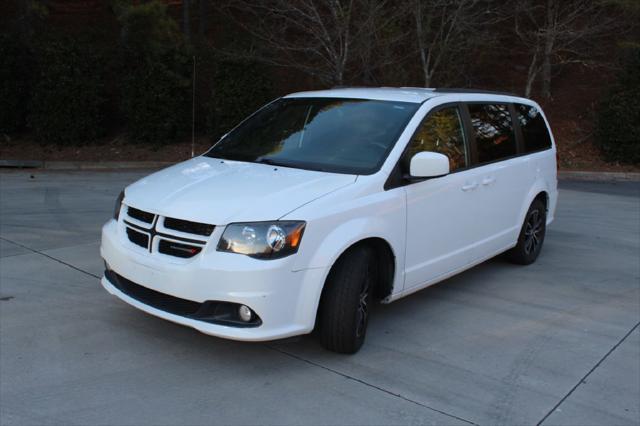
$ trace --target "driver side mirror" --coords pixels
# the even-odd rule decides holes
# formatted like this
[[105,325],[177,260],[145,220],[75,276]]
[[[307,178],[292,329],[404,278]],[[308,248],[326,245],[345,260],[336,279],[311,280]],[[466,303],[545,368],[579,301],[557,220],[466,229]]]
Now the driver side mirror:
[[440,177],[446,175],[450,172],[449,165],[449,161],[448,157],[440,153],[423,151],[416,154],[411,158],[410,165],[410,178],[420,178],[418,179]]

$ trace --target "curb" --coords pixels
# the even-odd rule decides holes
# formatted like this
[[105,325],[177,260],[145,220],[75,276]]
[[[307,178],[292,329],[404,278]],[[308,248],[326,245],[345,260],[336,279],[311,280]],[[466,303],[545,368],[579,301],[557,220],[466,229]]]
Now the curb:
[[558,180],[582,181],[611,182],[640,182],[640,173],[634,172],[601,172],[579,171],[558,171]]
[[[156,169],[166,167],[174,164],[177,162],[161,161],[116,161],[94,162],[72,161],[46,161],[24,160],[0,160],[0,168],[33,168],[49,170],[106,170],[139,169]],[[558,180],[585,181],[610,182],[640,182],[640,173],[636,172],[606,172],[584,171],[558,171]]]

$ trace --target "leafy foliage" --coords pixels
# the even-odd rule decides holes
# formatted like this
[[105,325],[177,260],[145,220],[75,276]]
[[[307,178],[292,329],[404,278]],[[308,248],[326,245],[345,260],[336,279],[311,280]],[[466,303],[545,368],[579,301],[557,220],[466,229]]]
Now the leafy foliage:
[[[118,19],[122,26],[121,31],[125,47],[130,55],[127,59],[134,60],[146,59],[160,56],[181,44],[181,36],[176,22],[167,14],[166,5],[156,0],[139,4],[122,4],[117,7]],[[139,58],[140,53],[145,57]]]
[[122,108],[127,120],[129,133],[132,139],[136,141],[163,144],[174,140],[189,128],[190,99],[191,91],[191,59],[187,48],[183,43],[176,24],[166,13],[166,6],[156,0],[138,5],[123,6],[119,18],[122,25]]
[[209,131],[214,141],[218,139],[238,124],[251,113],[268,102],[271,98],[272,94],[271,80],[264,68],[260,64],[250,61],[227,61],[217,61],[214,66],[214,85],[208,109],[207,119]]
[[107,97],[104,79],[104,61],[99,49],[91,41],[69,37],[50,37],[44,42],[40,43],[36,49],[38,59],[37,70],[30,107],[29,123],[38,141],[65,144],[82,144],[93,140],[105,134],[104,111]]
[[636,164],[640,163],[640,104],[638,100],[640,96],[640,47],[630,48],[625,58],[625,66],[619,77],[617,82],[600,106],[596,135],[596,141],[608,161],[617,161],[623,163],[631,163]]
[[0,134],[9,134],[23,129],[26,123],[27,107],[30,96],[32,57],[31,51],[20,38],[6,34],[0,34],[0,78]]
[[150,62],[139,68],[125,78],[123,107],[128,123],[128,133],[134,141],[149,142],[160,145],[173,141],[189,128],[190,118],[189,98],[191,83],[185,72],[188,67],[188,59],[183,56],[176,55],[178,62],[173,68],[164,61]]

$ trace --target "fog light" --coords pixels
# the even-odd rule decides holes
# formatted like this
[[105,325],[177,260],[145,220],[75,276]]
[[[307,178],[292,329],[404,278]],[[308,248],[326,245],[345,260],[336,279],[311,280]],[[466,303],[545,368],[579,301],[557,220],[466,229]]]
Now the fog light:
[[249,322],[251,320],[252,316],[252,312],[250,308],[245,305],[241,305],[238,310],[238,313],[241,320],[245,322]]

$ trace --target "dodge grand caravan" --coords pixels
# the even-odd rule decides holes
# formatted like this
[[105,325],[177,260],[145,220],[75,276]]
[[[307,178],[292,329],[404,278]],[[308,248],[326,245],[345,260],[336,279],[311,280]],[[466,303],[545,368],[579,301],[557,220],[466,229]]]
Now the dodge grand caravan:
[[113,217],[103,226],[101,252],[106,268],[101,284],[112,294],[143,311],[215,336],[246,341],[264,341],[308,333],[315,329],[326,349],[354,354],[364,341],[371,304],[375,301],[390,303],[504,252],[513,262],[525,265],[535,261],[543,245],[546,227],[553,219],[557,198],[555,145],[545,115],[534,101],[510,95],[456,90],[405,88],[349,88],[291,94],[269,103],[224,136],[203,155],[154,173],[126,187],[117,200]]

